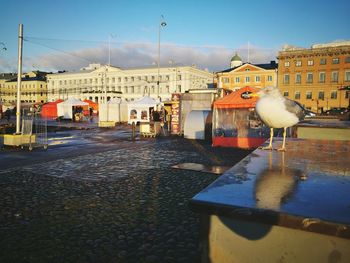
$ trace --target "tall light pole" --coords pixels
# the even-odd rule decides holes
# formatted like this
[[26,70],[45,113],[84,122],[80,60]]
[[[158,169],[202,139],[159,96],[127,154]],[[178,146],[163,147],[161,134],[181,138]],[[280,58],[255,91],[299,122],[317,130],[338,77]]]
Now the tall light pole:
[[164,27],[168,24],[164,21],[164,17],[162,14],[161,19],[161,20],[159,24],[158,39],[158,59],[157,64],[158,68],[158,72],[157,89],[157,98],[159,98],[160,86],[160,37],[161,27]]
[[16,134],[20,134],[20,127],[21,129],[20,121],[21,115],[20,117],[21,103],[21,87],[22,67],[22,60],[23,40],[23,24],[19,24],[19,28],[18,45],[18,61],[17,90],[17,98],[16,117]]

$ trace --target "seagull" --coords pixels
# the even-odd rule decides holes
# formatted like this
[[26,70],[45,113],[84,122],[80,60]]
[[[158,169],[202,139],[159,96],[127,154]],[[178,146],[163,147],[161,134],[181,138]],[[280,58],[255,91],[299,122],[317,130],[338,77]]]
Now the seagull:
[[256,104],[255,108],[257,113],[260,118],[270,129],[270,141],[268,146],[261,149],[268,150],[272,150],[273,130],[275,128],[284,128],[283,136],[283,140],[282,147],[277,150],[282,151],[286,151],[285,145],[286,135],[286,128],[296,125],[299,121],[303,120],[306,114],[306,111],[301,104],[295,101],[286,98],[282,96],[282,95],[277,87],[268,86],[259,91],[260,92],[249,94],[252,96],[258,96],[259,98]]

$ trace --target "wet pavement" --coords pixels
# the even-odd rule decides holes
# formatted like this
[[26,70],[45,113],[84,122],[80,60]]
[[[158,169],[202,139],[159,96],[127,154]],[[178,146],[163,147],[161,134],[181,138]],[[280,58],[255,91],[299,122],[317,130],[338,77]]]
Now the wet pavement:
[[0,150],[0,262],[200,262],[199,242],[199,216],[189,210],[188,203],[191,198],[217,178],[216,174],[170,168],[174,165],[185,163],[196,163],[208,166],[233,166],[251,151],[223,148],[212,148],[209,143],[183,139],[179,137],[139,138],[131,141],[131,129],[127,126],[121,126],[111,129],[99,129],[91,124],[78,130],[63,130],[49,133],[49,150],[38,148],[30,151],[7,147]]

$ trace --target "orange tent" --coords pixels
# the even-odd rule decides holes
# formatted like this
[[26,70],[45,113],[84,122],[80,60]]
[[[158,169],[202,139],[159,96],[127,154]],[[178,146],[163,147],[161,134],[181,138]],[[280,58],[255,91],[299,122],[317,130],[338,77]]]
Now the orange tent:
[[49,102],[44,104],[41,109],[41,116],[44,118],[54,118],[58,117],[57,114],[57,104],[62,102],[64,101],[60,99],[54,102]]
[[249,94],[253,92],[258,92],[260,89],[247,86],[236,91],[214,102],[213,119],[213,127],[212,140],[213,146],[231,147],[246,148],[246,149],[258,147],[269,137],[269,129],[264,126],[255,112],[255,106],[258,99],[257,97],[250,97]]
[[84,115],[88,115],[89,113],[89,108],[92,108],[94,113],[97,114],[98,110],[99,110],[98,103],[96,103],[91,100],[85,100],[83,101],[89,104],[88,106],[83,106],[84,114]]

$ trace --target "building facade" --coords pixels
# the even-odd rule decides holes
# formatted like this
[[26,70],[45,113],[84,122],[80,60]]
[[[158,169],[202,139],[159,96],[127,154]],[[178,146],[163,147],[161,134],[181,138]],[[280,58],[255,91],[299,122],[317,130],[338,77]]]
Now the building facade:
[[[47,102],[47,95],[46,72],[33,71],[31,72],[22,74],[21,83],[21,103],[26,103],[30,104],[39,103],[43,103]],[[13,77],[9,78],[2,78],[0,81],[0,96],[1,102],[6,103],[16,103],[17,99],[17,76],[13,73],[8,73]]]
[[236,54],[231,60],[230,68],[216,73],[217,83],[218,88],[228,90],[235,91],[246,86],[261,88],[268,86],[276,86],[277,82],[277,72],[278,64],[272,61],[268,64],[257,64],[243,63],[239,61],[240,57]]
[[319,113],[334,108],[346,108],[349,104],[349,91],[340,89],[350,85],[350,41],[345,42],[338,42],[326,44],[320,44],[314,45],[310,48],[303,48],[287,47],[278,54],[279,63],[278,68],[278,86],[284,96],[299,102],[306,108]]
[[174,67],[163,67],[159,68],[155,67],[124,69],[111,66],[103,66],[99,64],[94,64],[77,72],[66,72],[51,74],[47,75],[48,93],[48,97],[49,101],[54,101],[58,99],[66,99],[72,97],[79,99],[89,99],[95,102],[101,102],[108,101],[113,98],[121,98],[127,101],[132,101],[147,95],[155,99],[159,98],[163,101],[170,100],[172,93],[183,93],[191,89],[207,89],[210,84],[213,83],[213,73],[188,66]]

